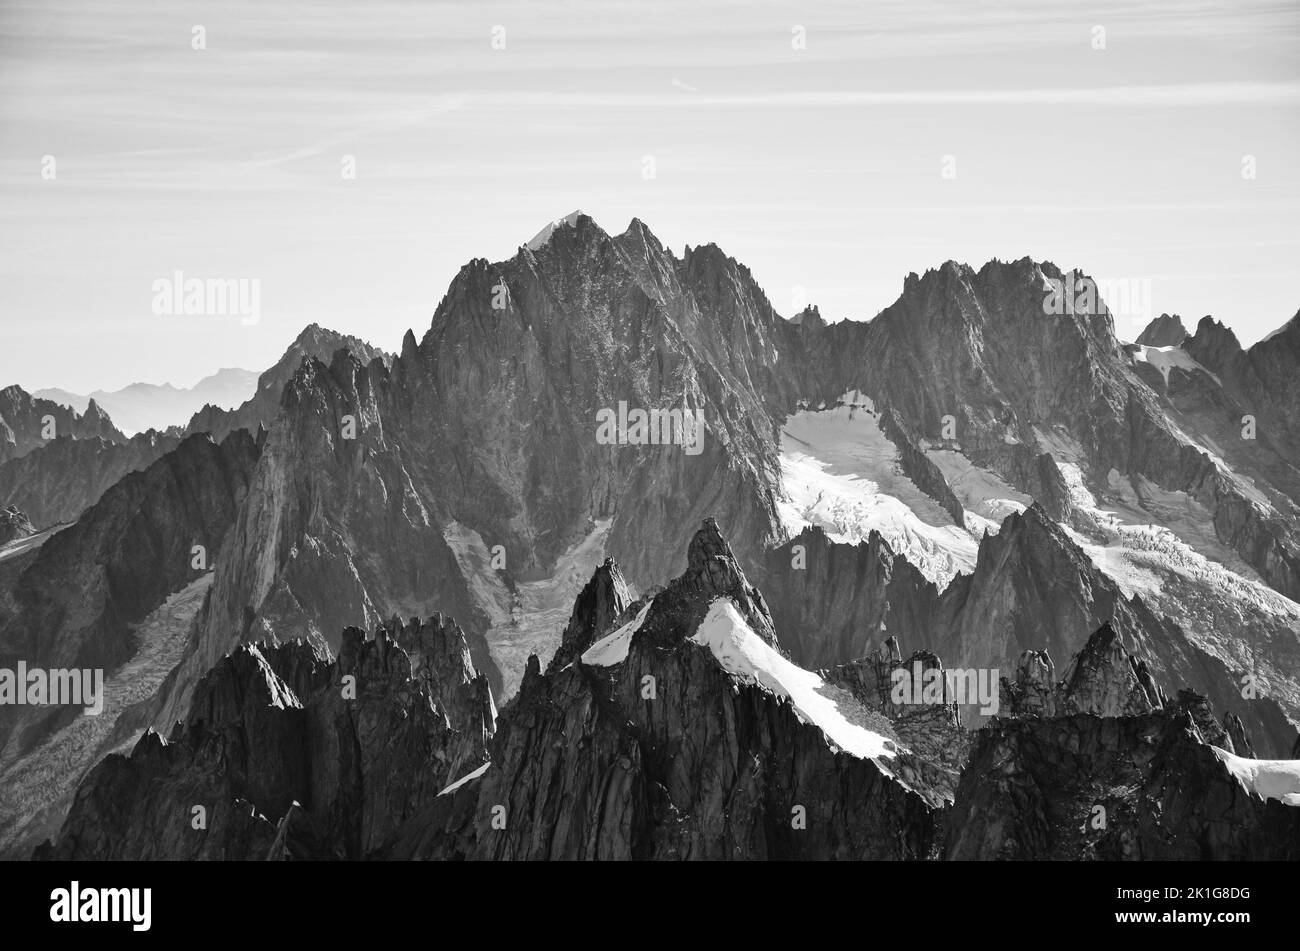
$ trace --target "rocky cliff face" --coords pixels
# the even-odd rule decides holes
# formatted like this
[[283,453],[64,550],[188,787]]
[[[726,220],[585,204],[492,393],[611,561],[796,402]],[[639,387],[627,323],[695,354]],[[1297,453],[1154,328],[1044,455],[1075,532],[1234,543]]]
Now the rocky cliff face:
[[[924,858],[932,851],[942,798],[934,789],[914,788],[896,775],[894,745],[886,720],[861,707],[850,693],[786,662],[770,638],[771,622],[762,596],[749,585],[715,523],[708,522],[691,542],[686,571],[651,600],[631,605],[606,631],[595,628],[594,616],[574,617],[593,631],[593,639],[573,661],[544,675],[534,658],[517,698],[504,713],[487,770],[456,792],[462,802],[448,801],[399,832],[390,847],[394,854],[423,858],[458,854],[481,859],[607,858]],[[429,827],[445,830],[457,813],[469,822],[454,835],[428,836]]]
[[1300,761],[1263,762],[1234,755],[1232,741],[1203,698],[1184,690],[1171,702],[1151,679],[1146,663],[1129,653],[1111,628],[1099,629],[1060,682],[1052,682],[1050,661],[1040,655],[1026,654],[1014,682],[1004,685],[1013,719],[996,719],[977,733],[971,756],[957,790],[945,854],[949,859],[1097,860],[1295,860],[1300,852]]
[[239,428],[255,434],[262,428],[270,429],[279,411],[281,398],[285,388],[306,358],[328,362],[339,349],[351,352],[363,365],[377,359],[389,363],[392,357],[380,349],[354,336],[339,333],[312,323],[304,329],[275,364],[258,377],[254,395],[235,409],[225,409],[209,404],[194,414],[185,428],[186,434],[206,432],[219,440]]
[[946,687],[920,700],[894,689],[898,671],[945,674],[937,655],[921,650],[904,659],[893,637],[868,656],[819,675],[790,665],[774,638],[765,599],[749,582],[711,520],[692,539],[685,572],[653,597],[627,603],[616,565],[603,564],[576,602],[561,652],[546,670],[532,657],[518,695],[495,724],[490,688],[473,667],[464,633],[446,617],[388,623],[370,639],[348,629],[337,662],[307,644],[243,645],[219,662],[195,689],[190,708],[166,741],[150,730],[128,756],[112,755],[88,775],[57,838],[37,850],[37,858],[411,859],[968,858],[974,859],[1299,858],[1300,763],[1247,758],[1205,698],[1184,690],[1171,700],[1112,626],[1099,629],[1058,678],[1046,652],[1025,652],[1013,680],[1002,683],[1002,713],[973,733],[963,729]]
[[[1085,707],[1131,723],[1188,721],[1219,752],[1280,758],[1293,747],[1300,705],[1300,442],[1292,421],[1300,359],[1294,321],[1246,352],[1213,320],[1173,344],[1177,318],[1155,323],[1138,345],[1120,344],[1103,301],[1074,297],[1087,277],[1026,259],[971,268],[953,263],[906,279],[900,299],[870,322],[827,323],[814,308],[784,321],[745,268],[712,245],[671,253],[638,220],[616,236],[576,213],[505,262],[472,261],[458,273],[421,340],[409,332],[395,358],[352,345],[320,352],[328,334],[310,327],[241,410],[197,415],[190,427],[256,431],[257,456],[194,627],[162,688],[133,714],[165,735],[191,712],[205,677],[234,651],[303,639],[322,660],[347,648],[346,628],[376,630],[395,615],[455,617],[474,667],[507,704],[492,766],[451,790],[394,808],[384,834],[343,845],[312,803],[230,787],[252,822],[229,849],[250,849],[257,811],[277,818],[268,853],[284,858],[326,850],[408,857],[926,855],[936,851],[972,730],[984,722],[968,708],[897,709],[880,696],[880,678],[903,664],[1016,672],[1017,711],[1062,722]],[[747,654],[801,664],[815,696],[854,712],[851,724],[880,738],[873,754],[843,759],[770,669],[737,671]],[[702,438],[637,422],[636,410],[701,414]],[[790,838],[793,805],[856,825]],[[1082,653],[1083,681],[1062,695],[1052,660]],[[438,650],[392,634],[416,668]],[[710,515],[728,527],[730,543],[692,529]],[[54,513],[66,493],[54,479],[38,501]],[[593,752],[590,765],[569,762],[575,737]],[[670,691],[657,701],[641,697],[645,676]],[[848,786],[871,798],[868,806],[836,798]],[[1155,683],[1192,688],[1171,704]],[[1143,657],[1140,669],[1118,655],[1119,646]]]
[[330,661],[305,642],[278,646],[244,645],[222,660],[197,686],[189,713],[166,738],[149,730],[128,756],[112,755],[91,772],[81,787],[57,840],[37,850],[39,859],[359,859],[371,852],[408,818],[433,802],[452,776],[473,771],[486,759],[486,744],[493,735],[495,712],[486,680],[473,669],[463,632],[447,618],[436,617],[378,629],[371,640],[356,628],[345,631],[337,661]]
[[870,534],[867,541],[850,545],[831,542],[823,528],[813,525],[787,543],[768,552],[760,575],[763,588],[768,594],[778,635],[795,660],[806,667],[826,667],[870,653],[891,631],[910,632],[910,649],[929,641],[937,625],[939,589],[902,556],[897,555],[877,531]]
[[246,492],[258,453],[249,435],[240,431],[218,446],[205,436],[192,437],[144,471],[127,475],[73,525],[49,536],[22,564],[0,604],[0,668],[15,669],[20,662],[29,668],[103,670],[106,683],[105,713],[84,719],[78,706],[0,706],[0,776],[14,796],[4,798],[0,812],[0,850],[12,847],[11,837],[21,832],[28,778],[56,762],[60,781],[72,782],[103,753],[98,732],[93,740],[59,741],[59,733],[71,724],[93,720],[95,729],[107,730],[132,688],[114,678],[127,665],[147,666],[158,644],[147,639],[141,625],[175,593],[201,580],[223,556],[225,538]]
[[19,505],[30,512],[35,525],[44,528],[74,521],[128,473],[140,471],[179,445],[180,437],[148,431],[123,442],[109,442],[98,436],[83,438],[60,437],[0,465],[0,499]]

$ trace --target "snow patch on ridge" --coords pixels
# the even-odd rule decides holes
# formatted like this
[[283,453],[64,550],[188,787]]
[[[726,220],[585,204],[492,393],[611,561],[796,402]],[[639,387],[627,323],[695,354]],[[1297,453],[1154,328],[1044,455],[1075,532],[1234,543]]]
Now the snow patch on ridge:
[[637,614],[634,619],[621,626],[609,635],[596,642],[581,655],[581,662],[585,665],[607,667],[616,665],[625,661],[634,635],[640,629],[653,602],[648,602]]
[[1264,799],[1276,799],[1288,806],[1300,807],[1300,760],[1263,760],[1244,758],[1227,752],[1215,747],[1210,748],[1245,790]]
[[0,561],[8,559],[39,547],[54,534],[68,527],[74,523],[67,523],[12,541],[5,545],[0,547]]
[[467,783],[484,775],[491,764],[486,763],[452,783],[439,792],[438,796],[450,795]]
[[1208,374],[1217,384],[1221,385],[1221,379],[1198,362],[1180,346],[1168,346],[1160,347],[1140,345],[1133,355],[1136,362],[1142,362],[1150,364],[1160,372],[1167,387],[1171,369],[1177,367],[1190,373],[1198,369]]
[[801,720],[818,727],[834,745],[856,757],[871,759],[894,757],[899,749],[892,740],[851,720],[848,715],[857,707],[858,719],[866,719],[866,711],[846,692],[827,684],[816,674],[798,667],[783,656],[753,631],[730,598],[719,598],[713,602],[691,641],[708,648],[727,672],[747,682],[755,682],[781,697],[790,699]]
[[582,210],[577,210],[564,217],[549,223],[530,240],[526,246],[529,250],[537,251],[547,244],[555,231],[562,227],[570,227],[575,226],[579,217],[583,215]]

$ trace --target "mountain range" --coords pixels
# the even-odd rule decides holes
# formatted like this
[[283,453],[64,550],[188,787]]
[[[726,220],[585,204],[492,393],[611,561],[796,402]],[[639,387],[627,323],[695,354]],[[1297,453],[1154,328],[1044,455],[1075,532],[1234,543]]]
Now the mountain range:
[[229,409],[239,406],[254,394],[257,385],[258,373],[236,368],[224,368],[200,380],[193,387],[179,388],[169,384],[134,383],[112,392],[96,390],[86,396],[55,388],[36,390],[32,396],[53,401],[84,413],[91,399],[109,415],[125,434],[131,435],[151,429],[162,430],[181,424],[202,408],[209,405]]
[[[746,268],[712,244],[672,253],[637,219],[615,236],[578,212],[550,224],[507,261],[470,260],[455,277],[419,340],[409,330],[395,355],[312,325],[237,409],[203,408],[183,427],[126,438],[95,400],[80,414],[13,387],[0,393],[0,499],[10,540],[0,548],[0,666],[96,666],[106,670],[106,711],[97,718],[0,708],[0,852],[74,858],[1296,858],[1300,843],[1300,314],[1249,350],[1208,316],[1188,335],[1179,318],[1162,314],[1134,344],[1119,341],[1106,306],[1050,307],[1087,275],[1027,258],[907,274],[898,300],[870,321],[826,322],[815,308],[782,318]],[[998,709],[959,695],[900,702],[889,686],[909,670],[989,678]]]

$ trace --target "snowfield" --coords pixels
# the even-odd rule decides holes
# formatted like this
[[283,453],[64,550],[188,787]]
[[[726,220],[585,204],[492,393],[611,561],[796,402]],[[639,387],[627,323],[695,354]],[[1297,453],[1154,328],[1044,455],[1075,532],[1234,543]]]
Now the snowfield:
[[1300,807],[1300,760],[1259,760],[1240,757],[1212,746],[1213,753],[1222,761],[1229,771],[1247,791],[1264,799],[1276,799],[1287,805]]
[[968,529],[955,525],[948,513],[899,470],[897,449],[880,429],[869,402],[859,394],[850,394],[865,402],[821,411],[800,411],[788,419],[782,431],[780,453],[783,497],[777,504],[784,529],[792,536],[811,524],[822,527],[832,541],[853,544],[866,541],[871,531],[878,531],[895,552],[903,554],[930,580],[943,587],[958,573],[968,573],[974,570],[978,540]]
[[626,660],[633,635],[640,629],[653,602],[648,602],[634,618],[594,644],[581,655],[581,661],[584,665],[607,667],[619,664]]
[[39,547],[54,534],[68,527],[73,523],[67,523],[34,534],[30,536],[12,541],[4,546],[0,546],[0,561],[14,557]]
[[1221,380],[1217,375],[1209,371],[1179,346],[1156,347],[1141,345],[1133,355],[1136,361],[1150,364],[1161,373],[1167,387],[1171,368],[1177,367],[1190,373],[1198,369],[1204,372],[1221,385]]
[[[1110,471],[1094,493],[1084,470],[1085,451],[1066,432],[1033,429],[1033,441],[1052,454],[1065,480],[1078,523],[1060,526],[1127,597],[1141,596],[1153,609],[1179,623],[1197,645],[1235,670],[1251,670],[1262,689],[1279,701],[1293,718],[1300,709],[1300,691],[1291,668],[1300,657],[1300,605],[1265,584],[1255,571],[1217,537],[1211,512],[1186,493],[1167,490],[1141,477]],[[997,533],[1003,518],[1032,504],[1031,498],[953,448],[922,445],[965,509],[965,526],[956,526],[944,510],[899,471],[897,450],[879,429],[869,398],[852,392],[833,409],[798,412],[787,421],[781,436],[782,498],[777,505],[784,529],[792,535],[811,523],[822,527],[834,542],[858,543],[874,529],[930,580],[943,587],[957,574],[972,572],[983,533]]]
[[937,465],[955,495],[966,511],[966,528],[980,536],[986,531],[993,535],[998,532],[1002,520],[1011,514],[1022,512],[1032,504],[1032,498],[1011,486],[991,471],[974,465],[963,453],[949,449],[926,449],[925,455]]
[[525,247],[532,251],[537,251],[547,244],[557,228],[576,225],[578,217],[584,213],[580,210],[576,210],[564,217],[549,223],[530,240]]
[[845,691],[827,684],[816,674],[796,666],[769,645],[752,630],[729,597],[713,601],[691,642],[708,647],[725,671],[745,681],[757,683],[781,697],[789,698],[803,721],[817,726],[834,745],[855,756],[874,760],[893,757],[899,749],[893,741],[851,719],[865,720],[868,712]]

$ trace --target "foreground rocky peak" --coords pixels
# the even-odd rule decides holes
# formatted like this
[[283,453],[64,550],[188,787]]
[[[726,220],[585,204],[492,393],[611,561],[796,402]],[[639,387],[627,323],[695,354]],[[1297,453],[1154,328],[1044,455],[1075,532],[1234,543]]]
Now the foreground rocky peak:
[[[380,628],[371,639],[355,628],[344,632],[339,658],[332,661],[309,643],[243,645],[222,659],[197,685],[189,711],[166,738],[147,730],[129,756],[111,755],[85,777],[58,838],[37,850],[38,859],[356,859],[364,857],[411,816],[433,803],[452,777],[474,770],[485,758],[494,727],[491,693],[470,664],[463,632],[449,619],[437,617]],[[418,661],[401,646],[402,641],[418,646]]]
[[1257,761],[1238,719],[1229,713],[1221,723],[1206,698],[1185,688],[1170,699],[1154,680],[1144,659],[1128,651],[1117,632],[1104,625],[1072,661],[1063,680],[1055,681],[1053,664],[1045,652],[1029,651],[1022,656],[1014,683],[1003,679],[1004,717],[996,718],[975,734],[969,761],[958,784],[945,852],[950,859],[1082,860],[1192,860],[1295,859],[1300,856],[1300,761]]
[[561,637],[561,642],[548,666],[548,674],[567,665],[596,641],[601,634],[609,630],[617,618],[622,617],[634,600],[632,592],[617,564],[607,557],[578,596],[570,619]]
[[1163,707],[1167,699],[1152,677],[1146,664],[1126,649],[1121,635],[1108,623],[1097,630],[1071,662],[1060,682],[1056,677],[1055,664],[1046,650],[1028,650],[1021,655],[1013,681],[1003,677],[1002,688],[1008,715],[1021,715],[1055,716],[1085,713],[1109,717],[1142,715]]
[[[684,573],[648,600],[631,604],[575,660],[544,673],[533,657],[517,698],[503,713],[487,770],[467,778],[434,807],[399,831],[384,852],[396,857],[547,858],[924,858],[934,847],[939,794],[921,795],[894,775],[889,722],[864,707],[847,691],[793,666],[749,624],[766,618],[761,595],[748,585],[716,523],[709,520],[694,534]],[[875,744],[872,753],[854,745],[854,733]]]

